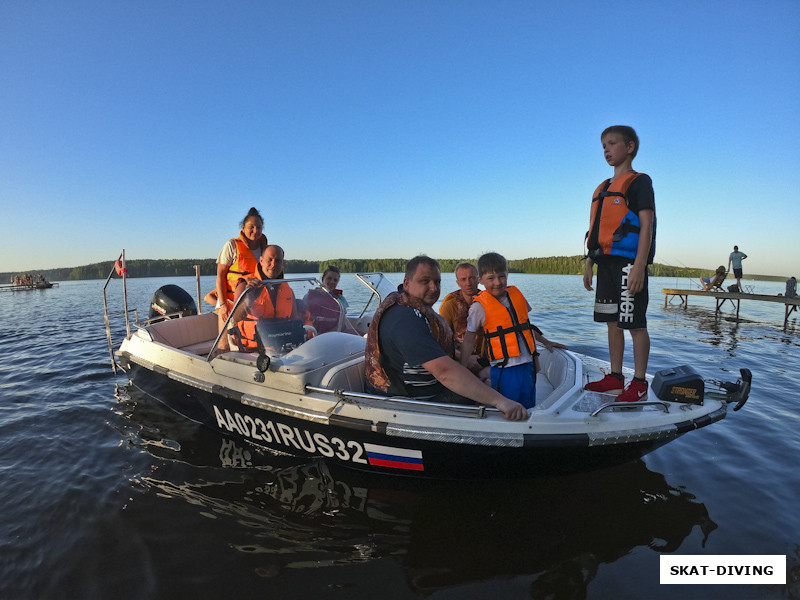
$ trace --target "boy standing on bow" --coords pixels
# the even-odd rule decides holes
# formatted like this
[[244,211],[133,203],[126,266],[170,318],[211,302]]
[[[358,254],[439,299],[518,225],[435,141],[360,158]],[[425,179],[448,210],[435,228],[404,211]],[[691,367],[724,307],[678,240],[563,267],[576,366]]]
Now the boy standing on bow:
[[[646,399],[648,392],[646,372],[650,348],[650,342],[646,319],[646,311],[649,299],[647,265],[653,263],[656,225],[654,194],[650,176],[632,170],[632,162],[639,149],[639,140],[634,129],[628,126],[611,126],[600,135],[605,159],[614,170],[613,176],[601,183],[593,195],[590,219],[590,228],[587,234],[587,258],[584,276],[584,287],[592,292],[593,265],[597,264],[597,286],[594,313],[594,321],[607,323],[611,372],[601,380],[588,383],[584,389],[603,393],[618,394],[617,402],[633,402]],[[622,369],[625,342],[624,329],[629,331],[633,342],[634,377],[626,389]]]

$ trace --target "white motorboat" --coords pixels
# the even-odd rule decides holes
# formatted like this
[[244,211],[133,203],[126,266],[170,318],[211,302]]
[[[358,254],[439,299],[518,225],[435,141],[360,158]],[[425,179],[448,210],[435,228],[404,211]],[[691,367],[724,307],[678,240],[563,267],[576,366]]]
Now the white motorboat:
[[[132,383],[180,414],[217,431],[281,453],[319,457],[361,470],[439,478],[512,477],[591,469],[635,459],[686,433],[723,419],[731,403],[738,411],[748,398],[752,374],[744,368],[737,382],[705,381],[687,365],[656,373],[646,400],[633,404],[613,402],[616,397],[583,390],[586,381],[598,377],[597,361],[568,351],[541,352],[537,384],[537,403],[525,421],[507,422],[497,410],[485,406],[445,404],[366,393],[364,371],[365,336],[372,314],[383,297],[397,288],[381,273],[357,274],[371,294],[362,310],[349,313],[335,305],[326,316],[328,332],[320,333],[308,318],[301,321],[258,320],[258,351],[220,351],[217,314],[197,314],[194,302],[184,290],[171,285],[189,299],[155,298],[151,318],[135,325],[115,352],[106,318],[112,364],[130,373]],[[309,293],[325,293],[314,277],[273,281],[290,285],[300,306]],[[254,289],[240,297],[237,307],[244,304]]]

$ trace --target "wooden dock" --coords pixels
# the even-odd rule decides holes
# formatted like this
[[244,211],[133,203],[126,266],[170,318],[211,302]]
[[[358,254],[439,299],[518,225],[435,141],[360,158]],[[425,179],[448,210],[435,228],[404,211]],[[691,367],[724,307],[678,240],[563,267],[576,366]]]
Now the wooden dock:
[[789,315],[797,309],[800,304],[800,297],[789,297],[774,295],[768,295],[732,292],[719,292],[698,290],[662,289],[662,291],[665,295],[665,308],[674,298],[678,298],[681,304],[686,308],[689,296],[702,296],[715,298],[716,302],[716,307],[715,312],[719,312],[723,304],[728,300],[736,309],[736,315],[738,317],[741,300],[750,300],[785,304],[785,310],[784,329],[787,326]]

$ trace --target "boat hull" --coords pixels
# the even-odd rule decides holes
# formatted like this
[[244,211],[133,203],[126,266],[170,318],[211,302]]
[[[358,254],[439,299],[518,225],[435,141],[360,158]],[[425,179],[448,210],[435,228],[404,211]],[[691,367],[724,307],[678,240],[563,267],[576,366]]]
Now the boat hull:
[[696,420],[689,420],[657,435],[653,434],[636,440],[634,435],[614,443],[599,443],[588,434],[532,434],[525,436],[521,444],[489,445],[465,436],[461,443],[389,435],[386,428],[367,427],[363,421],[332,415],[325,424],[254,406],[235,393],[214,393],[185,384],[138,365],[131,365],[131,382],[178,414],[229,437],[251,443],[276,452],[298,456],[320,457],[349,468],[376,473],[445,479],[530,477],[593,470],[635,460],[689,431],[725,417],[725,408]]

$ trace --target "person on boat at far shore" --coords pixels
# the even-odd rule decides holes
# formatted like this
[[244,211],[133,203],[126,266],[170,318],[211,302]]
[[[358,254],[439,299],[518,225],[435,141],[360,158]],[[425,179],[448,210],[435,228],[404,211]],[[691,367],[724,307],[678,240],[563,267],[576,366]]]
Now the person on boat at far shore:
[[[651,177],[632,170],[632,162],[639,149],[639,139],[634,129],[628,126],[611,126],[602,132],[601,141],[605,160],[614,169],[613,176],[600,184],[593,194],[590,215],[590,228],[587,234],[587,255],[583,282],[586,290],[592,291],[593,265],[597,263],[597,286],[594,309],[594,322],[606,322],[611,370],[603,379],[586,384],[585,389],[599,393],[619,394],[617,402],[633,402],[646,399],[648,392],[646,373],[650,349],[650,340],[647,328],[646,312],[649,301],[648,286],[648,265],[652,264],[655,250],[656,222],[654,194]],[[626,389],[622,372],[626,328],[630,333],[633,343],[634,377]]]
[[379,307],[369,327],[365,356],[367,388],[372,393],[409,396],[416,399],[456,403],[473,401],[496,408],[509,420],[518,421],[528,418],[527,410],[520,404],[503,396],[482,382],[471,372],[453,358],[454,347],[452,330],[440,315],[431,309],[440,296],[441,273],[438,261],[426,256],[416,256],[407,263],[402,291],[389,294]]
[[468,262],[462,262],[455,266],[454,272],[459,289],[452,292],[445,297],[439,309],[439,313],[447,322],[454,332],[455,350],[455,358],[460,361],[483,381],[487,384],[490,376],[489,361],[485,356],[483,335],[482,331],[477,332],[475,340],[466,363],[461,360],[464,336],[467,330],[467,316],[475,295],[478,295],[478,271],[476,266]]
[[[491,364],[490,375],[491,387],[504,395],[517,401],[527,408],[533,408],[536,403],[536,342],[537,338],[551,353],[556,348],[567,349],[565,345],[548,341],[529,320],[530,305],[517,287],[507,285],[508,265],[506,258],[494,251],[481,256],[478,261],[478,270],[481,284],[486,288],[475,296],[475,302],[470,306],[464,343],[468,346],[474,342],[477,332],[482,330]],[[461,361],[465,365],[469,358],[462,354]]]
[[237,309],[234,318],[237,344],[245,351],[254,351],[258,349],[255,334],[258,319],[281,319],[302,321],[292,289],[285,281],[277,284],[264,283],[266,280],[283,278],[284,252],[280,246],[268,244],[259,260],[258,278],[241,278],[236,287],[237,298],[248,288],[263,288],[259,294],[251,293],[245,298]]
[[[256,208],[252,207],[241,223],[241,230],[238,237],[230,239],[222,248],[217,260],[217,276],[216,285],[217,303],[216,307],[219,324],[219,332],[223,327],[237,297],[235,293],[236,287],[241,278],[255,277],[259,260],[268,243],[267,237],[263,233],[263,219]],[[226,352],[229,348],[227,336],[222,336],[218,349]]]

